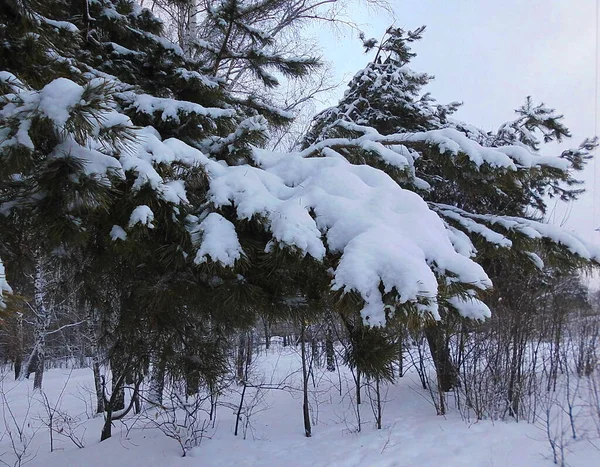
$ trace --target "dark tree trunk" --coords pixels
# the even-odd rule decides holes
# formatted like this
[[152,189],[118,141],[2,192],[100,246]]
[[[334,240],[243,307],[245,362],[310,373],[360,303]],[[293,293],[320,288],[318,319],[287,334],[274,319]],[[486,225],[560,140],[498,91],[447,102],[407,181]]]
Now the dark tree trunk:
[[238,348],[236,362],[236,372],[237,378],[240,382],[244,380],[246,357],[247,344],[246,333],[240,333],[238,345]]
[[[87,351],[86,353],[87,348],[86,344],[87,336],[86,337],[87,331],[86,326],[81,329],[77,329],[77,333],[78,347],[77,351],[78,355],[78,364],[79,368],[88,368],[87,357]],[[74,299],[71,299],[71,304],[74,308],[78,307],[76,303],[74,303]]]
[[101,433],[101,437],[100,441],[103,441],[111,437],[112,433],[112,409],[110,408],[110,404],[108,404],[105,416],[105,422]]
[[267,318],[263,318],[263,322],[265,339],[265,347],[267,351],[270,347],[270,339],[271,341],[270,327]]
[[378,377],[376,380],[376,419],[377,429],[382,429],[382,413],[381,396],[380,381]]
[[356,372],[356,401],[357,405],[361,405],[361,373],[359,369],[357,369]]
[[246,345],[245,366],[246,370],[245,373],[247,373],[247,370],[251,365],[253,357],[253,350],[254,336],[252,332],[251,331],[247,333],[246,341]]
[[22,374],[23,374],[25,378],[29,379],[30,375],[35,372],[35,369],[37,365],[37,351],[34,351],[28,358],[22,366]]
[[129,405],[127,409],[123,408],[122,412],[116,414],[115,405],[118,401],[119,394],[123,391],[125,380],[124,374],[127,374],[130,369],[128,364],[124,364],[124,373],[115,380],[113,378],[113,392],[109,400],[105,401],[106,412],[105,413],[105,423],[104,423],[101,435],[101,442],[111,437],[112,425],[112,421],[121,419],[127,415],[138,400],[139,404],[139,389],[143,379],[141,376],[134,383],[134,387],[132,397]]
[[402,329],[399,333],[398,340],[398,376],[403,378],[404,374],[404,368],[403,364],[404,354],[404,332]]
[[112,374],[112,391],[111,400],[113,401],[110,408],[111,412],[125,409],[125,396],[124,389],[125,373],[127,369],[122,357],[116,350],[111,357],[110,361]]
[[137,392],[133,394],[134,408],[134,413],[137,414],[141,413],[141,401],[138,393]]
[[22,365],[22,357],[19,353],[15,356],[14,363],[14,368],[15,380],[17,380],[20,374]]
[[166,365],[166,355],[162,351],[160,357],[155,359],[152,365],[149,387],[148,402],[152,405],[162,405],[162,399],[164,388],[164,384]]
[[37,357],[33,371],[35,371],[34,383],[33,388],[36,389],[42,389],[42,383],[45,366],[45,348],[43,348],[37,353]]
[[234,436],[238,436],[239,424],[241,418],[241,414],[243,406],[245,394],[246,393],[247,385],[245,381],[243,383],[243,388],[237,412],[235,428],[234,432]]
[[328,371],[332,372],[336,371],[334,350],[333,333],[331,329],[332,328],[328,328],[326,334],[325,351],[326,349],[326,362]]
[[15,381],[19,378],[21,374],[23,363],[23,351],[24,353],[23,344],[23,318],[22,313],[18,312],[16,316],[17,316],[17,333],[15,357],[14,363],[15,377]]
[[195,362],[187,360],[185,363],[185,374],[186,392],[187,396],[192,396],[198,393],[200,386],[201,379],[200,376],[200,372],[195,363]]
[[305,331],[305,327],[303,323],[301,326],[301,354],[303,377],[303,415],[305,434],[306,437],[311,437],[312,433],[311,430],[311,426],[309,410],[308,387],[308,382],[309,378],[307,364],[306,352]]
[[451,360],[450,350],[446,342],[444,330],[439,326],[434,324],[426,327],[424,331],[427,339],[436,370],[437,377],[440,390],[444,392],[448,392],[456,386],[457,380],[457,371]]

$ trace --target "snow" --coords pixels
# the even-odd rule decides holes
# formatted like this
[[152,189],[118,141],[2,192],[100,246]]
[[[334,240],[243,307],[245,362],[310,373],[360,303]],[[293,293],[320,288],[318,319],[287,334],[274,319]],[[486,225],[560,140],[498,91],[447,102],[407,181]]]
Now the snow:
[[[308,156],[318,152],[327,147],[361,147],[379,154],[386,163],[401,168],[405,168],[407,164],[413,165],[414,158],[418,157],[418,153],[414,151],[410,152],[407,148],[411,143],[425,143],[437,146],[441,153],[453,157],[464,153],[476,167],[486,164],[492,167],[515,171],[520,167],[529,168],[539,166],[548,166],[562,170],[567,170],[571,167],[569,161],[558,157],[542,156],[523,146],[516,145],[495,147],[486,147],[467,137],[464,133],[452,128],[440,129],[421,132],[400,133],[389,135],[382,135],[372,129],[356,139],[340,138],[326,139],[315,144],[304,150],[301,154]],[[357,130],[364,128],[359,125],[354,125],[344,122],[343,126],[350,129]],[[381,147],[388,147],[385,151]]]
[[455,250],[445,225],[418,195],[400,187],[385,173],[369,166],[355,166],[335,155],[311,158],[303,157],[305,153],[268,155],[258,149],[255,160],[264,162],[261,168],[245,166],[231,167],[212,181],[210,190],[211,200],[216,206],[234,204],[239,218],[249,219],[256,215],[266,218],[274,241],[321,260],[328,251],[341,254],[339,264],[334,270],[332,286],[335,290],[356,291],[365,301],[364,315],[373,324],[383,324],[385,319],[380,283],[385,292],[396,291],[400,303],[420,301],[427,305],[422,309],[439,318],[436,299],[438,291],[437,275],[451,274],[456,280],[481,289],[490,288],[491,282],[481,267]]
[[464,134],[452,128],[443,129],[414,133],[407,137],[407,141],[415,142],[420,141],[434,144],[439,147],[442,153],[448,152],[452,155],[456,155],[460,152],[466,154],[473,163],[478,167],[485,163],[493,167],[500,167],[516,171],[517,166],[528,168],[544,165],[563,170],[570,169],[570,163],[566,160],[556,157],[544,156],[534,153],[524,146],[512,145],[496,147],[485,147],[470,139]]
[[545,265],[544,264],[543,260],[535,253],[531,252],[526,252],[526,255],[530,258],[531,262],[535,265],[535,267],[541,271],[543,270]]
[[65,125],[70,116],[70,109],[80,102],[83,92],[83,87],[66,78],[58,78],[46,85],[40,92],[39,109],[49,118],[54,121],[55,125],[60,127]]
[[24,89],[25,89],[25,85],[13,74],[5,70],[0,70],[0,82],[4,83],[10,87],[14,93],[17,93]]
[[113,4],[109,3],[108,5],[103,5],[102,11],[101,15],[114,20],[124,20],[125,16],[117,12]]
[[[436,203],[432,203],[433,207],[444,216],[457,220],[470,231],[479,233],[492,243],[496,243],[501,246],[509,246],[504,236],[488,228],[485,224],[492,226],[497,226],[508,231],[514,231],[533,239],[546,239],[563,246],[573,254],[583,259],[597,262],[600,261],[600,247],[585,241],[575,231],[569,231],[557,226],[530,219],[520,217],[470,213],[453,206]],[[532,257],[534,264],[539,261]]]
[[354,237],[347,245],[335,273],[333,284],[333,290],[358,291],[366,302],[361,314],[368,324],[385,324],[385,307],[379,286],[382,282],[385,288],[384,292],[389,292],[394,288],[398,291],[401,303],[426,298],[432,302],[428,309],[435,319],[440,319],[435,300],[437,295],[437,281],[433,272],[427,264],[423,251],[407,238],[399,235],[391,228],[382,227],[378,229],[371,229]]
[[74,157],[84,162],[83,171],[85,174],[93,176],[101,180],[106,178],[109,174],[118,174],[122,176],[122,167],[118,160],[111,156],[105,154],[100,151],[101,145],[89,145],[97,148],[83,146],[79,145],[71,136],[67,136],[64,141],[55,146],[54,150],[50,156],[51,158]]
[[[208,163],[208,159],[200,152],[177,140],[161,141],[158,132],[152,127],[134,128],[129,118],[111,107],[101,109],[90,119],[91,129],[89,137],[83,145],[68,133],[62,131],[66,123],[70,118],[76,106],[87,104],[81,100],[85,88],[63,77],[51,82],[39,91],[27,91],[23,90],[7,96],[8,103],[0,111],[0,118],[18,120],[17,129],[5,128],[0,136],[0,148],[7,148],[17,144],[33,150],[33,144],[29,132],[33,119],[40,113],[51,120],[62,135],[62,140],[48,157],[53,158],[73,157],[84,162],[82,170],[85,175],[90,176],[108,185],[112,176],[123,178],[127,172],[136,176],[132,189],[136,191],[147,185],[153,188],[164,201],[177,205],[188,203],[184,182],[176,178],[170,179],[162,177],[158,170],[161,164],[170,164],[178,161],[187,166],[204,165]],[[99,136],[108,129],[129,128],[132,138],[124,144],[123,150],[118,158]],[[87,86],[91,89],[104,86],[104,78],[91,79]],[[0,79],[13,82],[14,76],[4,73]],[[177,102],[165,99],[160,101],[166,111],[168,102]],[[211,111],[198,106],[197,110],[209,115]],[[225,115],[230,115],[229,111],[218,111]],[[182,107],[189,108],[189,103],[183,103]],[[178,106],[174,104],[168,109],[174,109]]]
[[402,168],[409,165],[409,162],[406,157],[402,154],[395,150],[390,149],[377,142],[373,141],[366,140],[366,141],[361,142],[361,146],[364,150],[376,153],[387,163],[392,166]]
[[243,252],[236,233],[234,225],[229,221],[217,213],[210,213],[199,225],[196,232],[200,232],[202,235],[201,243],[194,261],[197,265],[204,263],[209,259],[216,263],[229,267],[233,266],[235,262],[241,258]]
[[264,135],[268,135],[268,122],[263,116],[257,115],[245,119],[238,123],[236,127],[236,130],[225,137],[208,137],[202,144],[202,149],[207,152],[220,152],[224,147],[231,153],[235,148],[235,144],[240,138],[249,133],[256,132]]
[[188,204],[184,181],[178,179],[172,180],[167,179],[159,174],[158,167],[162,164],[170,164],[178,161],[187,166],[204,165],[208,163],[208,159],[199,151],[176,139],[161,141],[155,129],[151,127],[146,127],[135,131],[137,144],[129,151],[123,153],[119,160],[120,166],[124,172],[135,173],[135,179],[132,188],[135,192],[147,185],[153,188],[162,199],[172,204]]
[[39,14],[34,12],[34,17],[40,21],[58,29],[63,29],[68,31],[72,33],[78,33],[79,30],[73,23],[65,21],[58,21],[50,19]]
[[7,280],[4,265],[0,259],[0,308],[4,308],[5,306],[3,298],[4,294],[8,293],[12,293],[12,290]]
[[512,241],[501,234],[481,224],[476,222],[472,219],[463,216],[456,211],[454,207],[436,204],[432,204],[437,212],[445,218],[458,222],[466,231],[480,235],[487,241],[501,247],[505,247],[510,248],[512,245]]
[[471,257],[475,255],[477,251],[468,235],[467,235],[462,231],[451,226],[446,223],[446,228],[447,228],[449,237],[456,251],[460,254],[467,257]]
[[184,53],[182,48],[178,45],[171,41],[165,38],[151,33],[146,31],[141,31],[144,36],[154,41],[166,50],[168,50],[181,57],[184,57]]
[[189,204],[186,193],[185,184],[182,180],[172,180],[164,183],[160,192],[161,197],[166,201],[175,204]]
[[146,205],[140,205],[135,208],[131,213],[128,225],[129,229],[133,227],[137,224],[141,224],[151,229],[155,227],[152,223],[154,219],[154,215],[151,209]]
[[143,53],[141,52],[129,49],[121,45],[114,42],[106,42],[102,44],[112,48],[112,53],[118,55],[138,55],[143,56]]
[[184,68],[175,68],[175,73],[183,79],[187,81],[192,80],[196,80],[200,82],[205,86],[209,88],[218,88],[219,84],[216,79],[205,75],[195,71],[188,70]]
[[453,306],[460,315],[466,318],[473,319],[482,319],[491,317],[491,312],[488,306],[479,299],[472,297],[463,297],[455,296],[448,299],[448,303]]
[[195,103],[167,98],[159,98],[147,94],[121,93],[120,96],[125,99],[131,101],[131,105],[139,112],[152,115],[156,112],[161,112],[161,118],[164,120],[172,120],[178,124],[180,121],[180,113],[185,114],[194,113],[203,116],[214,118],[228,118],[234,116],[234,110],[215,108],[207,108]]
[[127,239],[127,234],[125,230],[121,227],[117,225],[113,225],[109,235],[113,241],[119,240],[123,241]]
[[7,118],[14,117],[20,113],[30,113],[39,111],[43,115],[52,120],[57,127],[63,127],[70,117],[71,108],[80,103],[84,89],[83,87],[68,79],[64,78],[58,78],[48,84],[38,92],[32,91],[25,91],[14,94],[5,96],[8,103],[4,106],[0,112],[0,117]]
[[[201,445],[182,457],[177,442],[161,433],[152,422],[160,413],[153,411],[141,416],[132,415],[113,425],[113,438],[99,443],[103,417],[93,415],[93,378],[91,369],[51,369],[44,374],[44,392],[57,410],[68,413],[86,447],[78,449],[64,436],[54,434],[55,451],[50,453],[48,430],[41,421],[48,419],[41,401],[41,394],[32,390],[32,379],[15,383],[7,373],[0,382],[0,389],[6,396],[8,404],[0,403],[0,434],[9,420],[8,406],[17,420],[24,425],[26,437],[32,437],[27,466],[34,467],[84,466],[89,467],[207,467],[271,466],[316,467],[414,467],[453,467],[476,466],[548,467],[553,465],[549,446],[542,426],[520,422],[464,421],[454,409],[442,417],[436,415],[427,390],[422,389],[415,371],[411,370],[393,385],[383,385],[384,408],[382,429],[377,431],[365,389],[361,406],[362,430],[357,432],[353,396],[353,380],[347,369],[341,369],[340,375],[315,368],[316,388],[309,384],[313,437],[303,437],[300,364],[298,349],[292,346],[283,347],[275,336],[268,351],[262,350],[253,366],[252,382],[277,385],[284,380],[289,390],[247,388],[247,401],[257,400],[245,439],[241,430],[239,436],[234,436],[235,415],[241,387],[235,387],[221,398],[215,428],[209,426]],[[569,444],[566,456],[567,464],[575,467],[591,467],[597,465],[597,450],[583,438]],[[0,438],[0,450],[6,463],[13,460],[9,438]],[[577,422],[587,416],[581,411]]]

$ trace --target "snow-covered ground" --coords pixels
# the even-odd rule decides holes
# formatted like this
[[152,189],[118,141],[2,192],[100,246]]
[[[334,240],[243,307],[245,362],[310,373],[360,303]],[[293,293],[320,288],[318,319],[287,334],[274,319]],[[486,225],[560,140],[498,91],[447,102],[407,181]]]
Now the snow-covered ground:
[[[6,369],[1,388],[0,461],[12,466],[16,461],[7,428],[11,430],[16,449],[21,447],[16,426],[21,428],[29,445],[23,459],[30,466],[112,466],[176,467],[183,466],[435,466],[495,466],[528,467],[553,465],[550,448],[543,424],[480,421],[476,423],[465,422],[452,408],[447,416],[437,416],[428,391],[423,390],[416,374],[412,371],[382,391],[385,402],[382,429],[377,431],[367,391],[363,391],[361,408],[362,430],[358,433],[352,379],[349,372],[327,372],[324,368],[318,369],[310,383],[310,396],[312,408],[313,436],[306,439],[303,428],[300,359],[297,348],[274,344],[267,353],[263,350],[253,365],[251,382],[272,388],[259,390],[248,388],[243,405],[252,412],[248,420],[242,417],[238,437],[233,435],[241,388],[236,387],[226,396],[218,409],[215,426],[208,425],[200,446],[193,449],[184,458],[178,443],[156,427],[161,416],[153,409],[141,416],[132,414],[114,425],[112,439],[99,443],[103,417],[93,417],[93,382],[91,369],[53,369],[44,374],[44,390],[62,433],[54,433],[54,451],[50,453],[50,438],[47,426],[48,417],[41,393],[32,391],[32,380],[14,382]],[[567,440],[565,454],[567,466],[600,466],[600,452],[590,440]],[[65,436],[70,430],[86,445],[81,449]],[[60,413],[68,413],[72,419],[64,423]]]

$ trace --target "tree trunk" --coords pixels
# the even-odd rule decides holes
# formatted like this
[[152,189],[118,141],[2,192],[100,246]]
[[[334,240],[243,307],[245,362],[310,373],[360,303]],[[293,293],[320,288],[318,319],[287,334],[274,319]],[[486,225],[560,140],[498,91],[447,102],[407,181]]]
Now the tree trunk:
[[245,394],[246,393],[247,385],[245,381],[243,383],[243,388],[237,412],[235,428],[234,432],[234,436],[238,436],[239,423],[241,418],[241,414],[243,406]]
[[330,373],[336,371],[334,350],[333,333],[331,329],[332,328],[328,328],[326,332],[326,340],[325,342],[326,358],[327,369]]
[[162,405],[162,400],[164,388],[164,384],[166,365],[166,353],[162,351],[159,357],[154,357],[151,369],[148,396],[148,404],[158,406]]
[[267,351],[270,347],[270,342],[271,338],[269,324],[267,319],[263,317],[263,321],[265,340],[265,347]]
[[21,312],[17,312],[16,316],[17,322],[17,332],[16,345],[14,365],[15,380],[19,379],[22,371],[23,365],[23,351],[24,353],[23,344],[23,315]]
[[198,0],[192,0],[189,7],[186,27],[184,32],[183,49],[186,56],[191,58],[193,54],[193,46],[194,42],[197,38],[198,30],[198,15],[199,11],[198,6]]
[[312,434],[309,409],[308,388],[308,382],[309,378],[307,364],[306,352],[305,331],[305,326],[302,322],[301,329],[301,354],[303,377],[303,415],[305,434],[306,437],[311,437]]
[[248,331],[246,339],[247,343],[246,347],[245,366],[245,377],[247,377],[248,368],[250,367],[252,362],[253,356],[253,347],[254,337],[252,331]]
[[321,367],[319,355],[318,342],[316,338],[313,333],[311,340],[311,362],[314,367],[319,368]]
[[[34,265],[35,269],[34,284],[34,302],[33,306],[35,317],[34,342],[34,347],[25,367],[22,370],[21,375],[23,375],[23,370],[27,372],[35,371],[34,389],[41,389],[45,362],[46,344],[46,334],[51,322],[51,314],[50,310],[46,308],[45,303],[46,285],[41,254],[37,249],[34,254]],[[31,365],[33,356],[36,356],[35,365]]]
[[437,377],[440,390],[444,392],[448,392],[456,386],[457,380],[457,371],[452,362],[449,348],[446,342],[444,330],[438,325],[434,324],[425,327],[424,332],[429,345],[430,350],[436,370]]
[[404,354],[404,331],[400,330],[398,338],[398,376],[403,378],[404,374],[404,368],[403,364]]
[[22,356],[18,355],[16,355],[14,361],[14,370],[15,380],[17,380],[21,372],[22,364]]
[[100,441],[103,441],[111,437],[112,433],[112,409],[110,408],[110,404],[107,405],[107,406],[105,422],[101,433],[101,437]]
[[381,397],[380,382],[379,378],[376,378],[376,419],[377,429],[382,429],[382,412]]
[[246,358],[247,342],[246,337],[246,333],[241,332],[239,336],[238,348],[236,362],[236,370],[237,380],[241,382],[244,378]]
[[[115,408],[120,402],[121,395],[124,394],[125,375],[130,369],[129,364],[123,362],[123,366],[121,374],[115,378],[113,372],[113,379],[112,384],[113,388],[111,396],[105,403],[105,422],[102,429],[100,441],[103,441],[111,437],[112,427],[112,420],[124,417],[129,411],[135,400],[138,396],[138,392],[142,381],[141,377],[136,381],[131,403],[126,411],[124,404],[121,410],[125,410],[120,414],[115,416],[116,409]],[[104,387],[103,389],[103,396],[104,394]]]
[[96,394],[97,406],[96,410],[96,414],[103,413],[105,409],[104,398],[104,394],[101,374],[100,373],[100,366],[99,359],[94,355],[92,362],[92,367],[94,379],[94,383]]
[[45,354],[43,351],[39,351],[37,356],[36,363],[34,369],[35,373],[33,389],[42,389],[42,383],[44,371],[45,363]]
[[125,409],[125,399],[124,386],[126,366],[121,355],[116,355],[119,353],[113,351],[113,354],[110,360],[112,376],[112,392],[111,399],[112,403],[110,409],[111,412]]
[[93,373],[97,404],[96,411],[97,414],[105,412],[105,399],[104,390],[100,368],[101,362],[100,349],[98,343],[98,334],[97,315],[91,306],[86,302],[83,303],[87,311],[86,333],[89,339],[89,343],[91,356],[91,364]]

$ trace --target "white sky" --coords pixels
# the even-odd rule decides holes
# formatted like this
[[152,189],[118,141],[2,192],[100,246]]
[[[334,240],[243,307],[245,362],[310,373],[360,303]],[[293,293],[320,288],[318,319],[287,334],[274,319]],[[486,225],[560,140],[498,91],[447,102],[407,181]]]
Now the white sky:
[[[495,129],[502,123],[513,118],[513,112],[530,94],[537,103],[541,101],[565,116],[564,121],[574,137],[561,146],[551,145],[543,149],[545,154],[560,153],[561,148],[577,146],[584,138],[598,133],[594,128],[595,112],[596,50],[596,0],[470,0],[390,0],[396,16],[395,25],[411,30],[422,25],[428,26],[423,40],[414,44],[413,49],[418,55],[411,64],[412,69],[433,74],[436,78],[427,88],[439,102],[461,101],[465,103],[455,117],[488,130]],[[591,161],[582,176],[588,192],[572,205],[566,227],[577,231],[585,240],[600,244],[600,233],[593,230],[600,226],[600,162]],[[319,36],[324,58],[332,61],[336,79],[348,81],[355,72],[364,67],[368,59],[362,52],[360,41],[349,33],[343,36],[321,30]],[[368,37],[380,37],[393,20],[387,13],[366,8],[353,8],[348,15],[360,25]],[[560,223],[569,206],[558,206],[553,222]],[[334,104],[345,89],[342,85],[330,103]],[[594,171],[597,186],[594,194]]]

